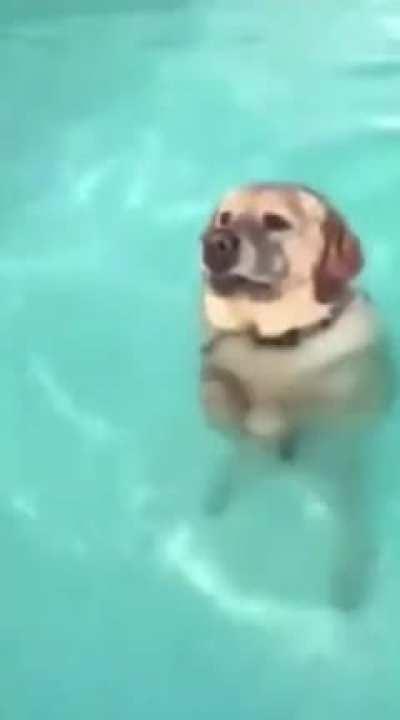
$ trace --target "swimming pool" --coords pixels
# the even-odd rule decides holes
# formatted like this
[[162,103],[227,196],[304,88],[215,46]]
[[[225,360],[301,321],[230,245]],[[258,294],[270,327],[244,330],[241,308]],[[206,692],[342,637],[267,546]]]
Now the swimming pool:
[[207,430],[197,401],[198,234],[216,197],[229,186],[255,179],[298,179],[327,192],[351,219],[363,239],[368,261],[363,281],[386,317],[398,357],[400,334],[396,314],[399,301],[398,185],[399,171],[400,11],[394,0],[322,1],[299,8],[287,0],[176,0],[109,3],[81,0],[28,8],[17,0],[0,8],[1,138],[0,209],[1,447],[0,525],[2,557],[0,711],[5,720],[92,718],[264,718],[306,720],[355,717],[398,719],[400,704],[398,684],[400,496],[397,484],[397,406],[375,441],[370,466],[376,473],[376,518],[380,540],[377,578],[366,608],[349,615],[334,612],[321,598],[332,522],[325,507],[277,469],[268,488],[261,481],[217,523],[201,512],[206,484],[227,453],[223,440]]

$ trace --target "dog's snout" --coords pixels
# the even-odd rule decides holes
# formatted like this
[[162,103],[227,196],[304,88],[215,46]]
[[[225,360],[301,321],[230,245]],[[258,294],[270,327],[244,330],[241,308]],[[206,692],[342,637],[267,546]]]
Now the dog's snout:
[[233,269],[237,263],[239,259],[240,239],[235,233],[229,230],[221,229],[206,235],[203,241],[203,260],[205,265],[212,273],[217,274],[227,273]]

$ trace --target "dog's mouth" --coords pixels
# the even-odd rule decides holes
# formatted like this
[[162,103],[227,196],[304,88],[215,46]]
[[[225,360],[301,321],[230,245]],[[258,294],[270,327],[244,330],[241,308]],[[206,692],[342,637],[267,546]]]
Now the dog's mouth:
[[224,296],[245,295],[255,299],[259,299],[265,301],[277,299],[280,295],[279,284],[268,279],[262,278],[250,278],[237,274],[230,273],[224,274],[214,274],[206,271],[206,281],[211,288],[216,294]]

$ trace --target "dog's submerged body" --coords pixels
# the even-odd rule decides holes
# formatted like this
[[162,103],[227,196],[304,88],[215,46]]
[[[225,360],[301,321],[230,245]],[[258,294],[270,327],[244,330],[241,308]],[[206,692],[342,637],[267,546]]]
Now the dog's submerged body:
[[386,342],[379,318],[371,302],[360,292],[351,288],[351,281],[361,270],[363,263],[360,243],[343,218],[322,196],[300,186],[264,184],[241,188],[226,196],[214,214],[202,238],[204,279],[202,314],[204,333],[202,379],[203,402],[210,422],[223,430],[278,445],[283,456],[291,456],[292,440],[305,430],[338,427],[360,428],[373,421],[388,408],[392,393]]

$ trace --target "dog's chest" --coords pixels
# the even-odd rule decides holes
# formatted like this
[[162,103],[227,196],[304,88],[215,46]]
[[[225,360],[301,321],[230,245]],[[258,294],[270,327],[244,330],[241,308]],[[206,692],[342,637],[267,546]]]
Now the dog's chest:
[[215,335],[205,359],[208,365],[225,371],[239,380],[252,402],[258,405],[273,400],[290,402],[291,398],[302,399],[306,402],[308,396],[314,398],[319,397],[327,399],[331,396],[350,396],[358,386],[364,358],[376,341],[374,324],[371,315],[365,306],[358,303],[353,306],[332,326],[322,330],[315,335],[302,340],[297,344],[285,346],[273,346],[257,342],[246,332],[242,333]]
[[301,354],[298,347],[287,347],[281,348],[271,347],[257,343],[244,333],[235,335],[218,338],[207,359],[208,363],[225,371],[237,378],[245,389],[247,396],[257,403],[288,393],[304,374],[301,368]]

